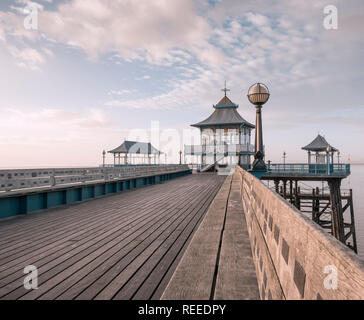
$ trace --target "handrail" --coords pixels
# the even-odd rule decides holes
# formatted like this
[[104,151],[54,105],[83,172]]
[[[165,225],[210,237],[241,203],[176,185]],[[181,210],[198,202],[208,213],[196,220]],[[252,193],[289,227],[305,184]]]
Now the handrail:
[[0,170],[0,191],[8,191],[27,188],[53,186],[67,184],[82,183],[91,181],[106,180],[152,175],[159,173],[167,173],[182,170],[189,170],[188,165],[159,165],[157,166],[132,166],[110,167],[96,167],[74,168],[54,168],[32,169],[24,169]]
[[267,169],[269,174],[294,174],[317,175],[350,175],[350,164],[341,163],[339,164],[319,164],[297,163],[280,163],[278,164],[268,164]]

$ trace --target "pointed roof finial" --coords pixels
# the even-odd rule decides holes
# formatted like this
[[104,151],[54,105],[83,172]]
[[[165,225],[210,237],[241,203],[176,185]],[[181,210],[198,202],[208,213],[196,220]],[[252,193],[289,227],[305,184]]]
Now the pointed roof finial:
[[226,81],[225,79],[225,85],[224,89],[221,90],[225,93],[225,98],[227,96],[227,92],[231,90],[226,88],[228,87],[227,86]]

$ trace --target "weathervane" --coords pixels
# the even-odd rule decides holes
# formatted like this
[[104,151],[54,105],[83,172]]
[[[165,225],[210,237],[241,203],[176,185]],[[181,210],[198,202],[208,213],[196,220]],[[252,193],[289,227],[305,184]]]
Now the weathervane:
[[228,87],[227,86],[226,81],[225,79],[225,85],[224,89],[220,90],[223,91],[225,94],[225,98],[227,93],[227,92],[231,90],[226,88]]

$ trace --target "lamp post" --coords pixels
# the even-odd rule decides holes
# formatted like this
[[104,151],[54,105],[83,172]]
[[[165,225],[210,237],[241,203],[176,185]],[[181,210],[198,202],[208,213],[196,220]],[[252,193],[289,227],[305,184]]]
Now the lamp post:
[[287,155],[285,151],[283,153],[283,157],[284,171],[285,169],[286,159],[286,155]]
[[340,156],[340,151],[338,151],[337,154],[337,158],[338,164],[340,164],[340,160],[341,154]]
[[256,106],[256,118],[255,141],[255,159],[253,163],[252,170],[255,171],[266,171],[266,166],[264,162],[263,138],[262,125],[262,118],[261,113],[262,107],[268,100],[270,96],[269,90],[264,84],[260,83],[256,83],[249,88],[248,94],[248,98],[251,103]]
[[332,151],[332,150],[331,146],[327,146],[326,150],[327,156],[327,170],[329,176],[330,174],[330,154]]
[[105,160],[106,152],[104,149],[102,153],[103,157],[103,167],[105,167]]

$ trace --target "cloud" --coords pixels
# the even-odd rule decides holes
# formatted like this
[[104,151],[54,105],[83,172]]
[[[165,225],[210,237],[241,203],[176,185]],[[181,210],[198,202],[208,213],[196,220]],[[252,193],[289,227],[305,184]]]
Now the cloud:
[[254,25],[258,27],[266,26],[270,23],[269,19],[265,16],[264,15],[250,12],[246,14],[246,20]]
[[[14,46],[8,46],[8,50],[12,57],[16,59],[16,64],[21,67],[28,68],[31,70],[40,70],[39,66],[45,63],[45,59],[43,55],[38,51],[34,49],[31,48],[19,49]],[[47,49],[44,49],[47,54],[51,54],[49,53],[52,52]]]
[[146,59],[153,64],[166,60],[173,60],[174,55],[173,48],[180,47],[198,48],[207,45],[207,38],[210,28],[205,19],[197,14],[194,0],[177,0],[173,1],[163,0],[150,1],[146,0],[135,1],[123,0],[108,2],[97,0],[93,1],[91,5],[85,1],[79,0],[74,0],[60,4],[55,11],[44,11],[39,22],[41,31],[47,36],[60,42],[66,43],[85,51],[92,59],[109,52],[114,52],[124,59]]
[[[101,90],[105,95],[97,100],[109,107],[103,114],[89,110],[89,114],[72,114],[55,111],[39,112],[46,120],[32,119],[27,122],[39,123],[52,129],[48,122],[60,126],[64,130],[81,131],[85,128],[107,128],[110,123],[108,114],[125,112],[116,108],[164,110],[182,109],[191,114],[191,110],[209,114],[213,103],[217,103],[222,95],[220,91],[226,79],[231,90],[229,94],[233,101],[241,104],[239,112],[250,121],[254,123],[254,111],[246,100],[246,90],[252,82],[261,81],[268,85],[272,93],[271,99],[264,111],[264,119],[268,129],[281,130],[292,130],[297,127],[341,124],[340,118],[348,129],[351,124],[358,130],[362,117],[355,109],[348,115],[336,113],[344,104],[357,105],[361,102],[362,62],[364,40],[362,36],[364,3],[335,0],[329,2],[339,7],[339,30],[330,32],[323,28],[323,9],[328,0],[303,1],[299,0],[243,0],[206,1],[182,0],[138,0],[93,1],[92,6],[83,0],[68,0],[49,7],[45,3],[39,19],[39,32],[30,32],[23,27],[24,15],[13,11],[0,12],[0,44],[8,49],[18,65],[34,70],[40,70],[52,56],[65,53],[52,48],[71,47],[75,50],[68,50],[66,59],[82,59],[83,55],[73,55],[74,52],[81,51],[101,64],[112,62],[119,63],[120,71],[129,62],[124,80],[131,82],[131,87],[137,87],[141,94],[135,95],[121,84],[115,83]],[[100,76],[109,76],[108,71],[99,69]],[[154,81],[142,81],[148,79],[150,74]],[[49,46],[47,41],[51,41],[54,46]]]
[[121,90],[110,90],[112,91],[108,92],[108,95],[118,95],[118,96],[131,94],[133,92],[130,90],[125,89]]
[[83,111],[69,111],[57,108],[48,108],[28,110],[16,108],[0,108],[1,115],[0,122],[0,148],[2,156],[1,166],[17,167],[52,166],[64,167],[69,166],[95,166],[102,162],[101,153],[103,149],[110,149],[120,144],[121,137],[127,136],[127,132],[114,126],[112,121],[101,109],[87,109]]
[[146,80],[151,79],[151,76],[149,75],[145,75],[141,77],[137,77],[134,79],[138,81],[142,80]]
[[45,108],[36,111],[28,112],[18,109],[13,109],[3,108],[2,111],[6,116],[7,122],[10,121],[15,126],[24,129],[25,127],[54,128],[61,128],[62,127],[70,129],[85,128],[98,128],[107,127],[113,124],[113,121],[109,118],[106,115],[101,109],[88,109],[86,115],[81,115],[81,114],[63,109],[55,108]]

